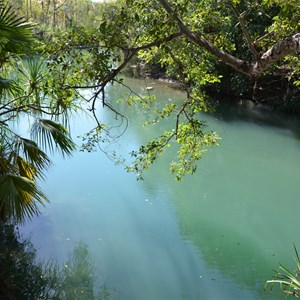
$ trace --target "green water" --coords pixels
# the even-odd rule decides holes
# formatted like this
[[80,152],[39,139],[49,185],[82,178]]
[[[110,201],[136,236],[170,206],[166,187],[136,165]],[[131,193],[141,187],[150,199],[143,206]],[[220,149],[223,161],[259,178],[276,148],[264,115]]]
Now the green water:
[[[121,166],[115,166],[102,152],[90,153],[76,153],[71,159],[65,160],[56,157],[43,188],[52,202],[42,209],[42,215],[23,228],[24,232],[29,233],[40,257],[64,261],[80,240],[86,243],[95,266],[95,280],[115,289],[117,299],[147,300],[182,299],[279,299],[278,294],[263,290],[265,281],[271,278],[279,263],[293,266],[293,242],[300,248],[298,233],[299,224],[300,148],[300,124],[297,120],[257,110],[248,111],[224,107],[212,115],[204,115],[211,129],[217,131],[222,138],[221,147],[211,148],[199,165],[199,170],[196,175],[188,177],[180,184],[168,173],[167,165],[172,153],[162,158],[145,176],[145,181],[136,181],[135,175],[126,173]],[[147,114],[120,104],[121,112],[129,117],[129,128],[116,144],[110,146],[105,150],[116,150],[124,156],[160,131],[159,127],[140,128],[140,124],[148,118]],[[179,101],[184,97],[181,92],[168,88],[166,83],[146,83],[155,87],[152,92],[165,101]],[[74,137],[83,132],[91,126],[85,117],[78,117],[74,123]],[[127,83],[139,93],[146,92],[144,81],[131,79]],[[121,97],[123,90],[118,86],[108,88],[107,95],[112,100]],[[118,124],[119,120],[112,114],[99,111],[99,118]],[[160,126],[166,128],[171,125],[165,123]]]

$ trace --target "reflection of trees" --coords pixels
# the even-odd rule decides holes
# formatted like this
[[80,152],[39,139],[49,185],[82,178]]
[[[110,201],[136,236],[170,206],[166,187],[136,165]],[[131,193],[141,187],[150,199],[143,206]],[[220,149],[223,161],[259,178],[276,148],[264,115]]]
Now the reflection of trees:
[[69,258],[62,268],[57,263],[52,261],[46,262],[37,261],[36,251],[29,239],[22,240],[15,225],[2,223],[0,226],[0,299],[13,300],[41,300],[45,299],[66,300],[98,300],[115,299],[116,294],[114,290],[104,285],[96,290],[94,286],[94,265],[89,255],[88,248],[84,243],[80,242],[74,249]]

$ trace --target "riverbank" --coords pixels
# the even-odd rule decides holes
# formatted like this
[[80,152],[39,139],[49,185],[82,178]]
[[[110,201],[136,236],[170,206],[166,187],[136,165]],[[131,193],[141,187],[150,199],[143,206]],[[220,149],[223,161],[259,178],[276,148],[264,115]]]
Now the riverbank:
[[[229,78],[223,78],[220,83],[204,85],[203,89],[209,97],[209,100],[212,104],[225,103],[236,106],[241,106],[248,109],[257,108],[262,108],[266,110],[272,110],[278,112],[283,112],[287,114],[296,115],[300,114],[300,89],[289,81],[283,74],[276,76],[268,77],[256,82],[249,80],[249,78],[242,78],[237,79],[236,87],[233,88]],[[134,64],[129,65],[124,71],[124,75],[135,78],[148,78],[168,83],[172,88],[185,90],[186,85],[172,77],[168,76],[165,69],[157,65],[149,65],[141,62],[137,62]]]

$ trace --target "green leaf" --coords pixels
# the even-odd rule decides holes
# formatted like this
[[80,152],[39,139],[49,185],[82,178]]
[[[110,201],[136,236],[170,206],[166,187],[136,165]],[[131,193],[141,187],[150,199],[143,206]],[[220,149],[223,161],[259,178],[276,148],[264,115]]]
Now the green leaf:
[[[21,137],[17,137],[15,143],[16,162],[17,162],[23,171],[22,175],[26,174],[26,171],[24,167],[26,164],[28,168],[29,166],[33,167],[36,172],[32,173],[34,179],[34,176],[43,177],[43,171],[49,167],[51,163],[49,158],[46,153],[42,151],[34,141]],[[23,160],[20,156],[24,156],[28,163]]]
[[62,152],[62,155],[71,155],[76,148],[75,144],[70,137],[65,127],[58,123],[51,120],[45,119],[37,119],[34,124],[31,130],[31,134],[32,138],[36,140],[41,145],[43,149],[47,149],[53,153],[56,151]]
[[16,220],[21,222],[28,218],[30,219],[33,216],[39,213],[38,203],[44,205],[44,203],[48,201],[46,197],[43,192],[39,189],[34,181],[32,181],[25,177],[11,174],[7,174],[9,175],[0,176],[0,216],[5,220],[12,218]]

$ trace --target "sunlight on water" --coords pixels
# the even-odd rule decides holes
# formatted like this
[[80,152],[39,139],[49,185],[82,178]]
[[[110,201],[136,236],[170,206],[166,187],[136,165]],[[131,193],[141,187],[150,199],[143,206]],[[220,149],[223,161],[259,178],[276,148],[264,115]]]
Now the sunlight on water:
[[[214,130],[222,137],[221,146],[210,150],[199,165],[199,172],[194,176],[186,178],[183,183],[177,183],[168,172],[167,165],[170,158],[168,154],[147,173],[143,182],[138,182],[133,174],[126,173],[121,166],[115,166],[102,152],[88,153],[77,152],[71,159],[66,160],[56,157],[43,188],[52,202],[42,209],[42,215],[23,228],[24,233],[30,233],[40,257],[51,258],[63,262],[80,240],[86,243],[95,266],[96,283],[103,282],[117,290],[118,299],[145,300],[184,299],[273,299],[278,296],[262,291],[265,281],[271,278],[279,263],[291,264],[293,255],[293,242],[297,245],[298,229],[300,161],[300,135],[299,124],[289,124],[284,118],[274,121],[275,117],[258,111],[247,114],[223,109],[223,114],[217,111],[214,115],[203,116]],[[121,107],[129,118],[130,127],[117,144],[110,146],[125,156],[149,137],[158,134],[158,129],[137,127],[148,117]],[[180,101],[184,95],[179,91],[166,87],[166,83],[156,82],[154,91],[159,98]],[[74,123],[75,136],[80,135],[92,125],[83,117]],[[123,92],[115,85],[108,90],[110,99],[120,98]],[[144,81],[127,80],[132,87],[143,89]],[[115,116],[103,114],[103,118],[109,119]]]

